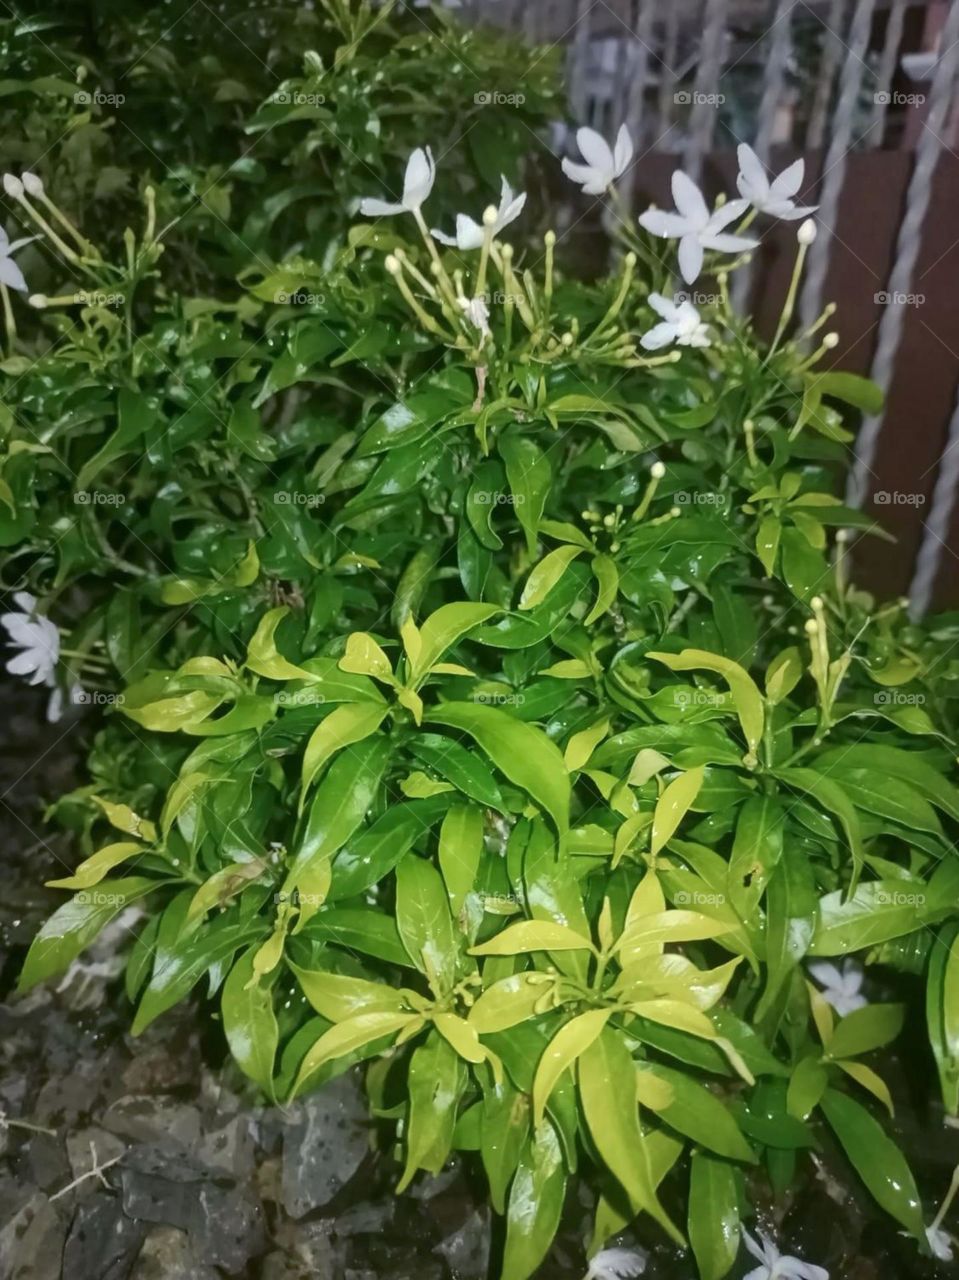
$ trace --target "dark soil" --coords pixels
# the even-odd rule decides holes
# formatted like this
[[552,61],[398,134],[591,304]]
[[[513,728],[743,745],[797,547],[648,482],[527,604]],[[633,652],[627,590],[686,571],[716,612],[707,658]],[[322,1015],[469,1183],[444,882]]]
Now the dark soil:
[[[227,1058],[217,1021],[194,1006],[175,1010],[135,1041],[128,1035],[129,1009],[110,960],[120,938],[113,938],[63,989],[46,988],[19,999],[12,991],[27,946],[39,923],[62,898],[40,886],[74,863],[68,843],[42,824],[43,803],[78,783],[91,721],[44,724],[44,694],[7,683],[0,687],[6,730],[0,742],[0,866],[0,1107],[7,1124],[0,1123],[0,1280],[306,1280],[484,1280],[501,1242],[484,1209],[482,1184],[459,1160],[398,1198],[390,1190],[398,1170],[388,1154],[377,1154],[361,1092],[353,1078],[342,1079],[288,1109],[259,1107]],[[835,1153],[826,1147],[774,1220],[782,1249],[827,1267],[834,1280],[922,1280],[959,1275],[959,1267],[926,1260],[878,1211]],[[946,1128],[925,1059],[914,1066],[893,1061],[883,1066],[897,1102],[896,1132],[913,1165],[931,1217],[959,1159],[959,1130]],[[584,1187],[572,1188],[563,1232],[541,1272],[543,1280],[579,1280],[585,1269],[582,1242],[588,1236],[592,1199]],[[656,1280],[688,1280],[691,1260],[644,1227],[637,1239],[651,1254],[645,1275]],[[756,1265],[743,1257],[734,1277]],[[907,1042],[924,1045],[919,1029]]]

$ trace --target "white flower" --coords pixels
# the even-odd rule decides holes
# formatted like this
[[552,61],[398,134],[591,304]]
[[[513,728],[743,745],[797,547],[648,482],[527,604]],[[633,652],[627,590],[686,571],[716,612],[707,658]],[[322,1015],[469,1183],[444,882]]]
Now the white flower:
[[868,1005],[868,1000],[860,993],[864,975],[861,967],[855,961],[845,960],[842,969],[827,961],[811,962],[808,967],[811,974],[822,989],[823,997],[841,1017]]
[[619,128],[613,151],[599,133],[587,127],[579,128],[576,135],[577,145],[586,163],[580,164],[564,158],[562,164],[563,173],[573,181],[581,185],[584,193],[590,195],[601,195],[626,170],[633,156],[633,143],[625,124]]
[[401,201],[393,203],[374,198],[363,198],[360,203],[360,212],[366,216],[387,216],[405,212],[418,212],[421,206],[428,197],[433,187],[435,179],[435,168],[430,147],[416,149],[409,158],[405,173],[403,195]]
[[639,217],[639,224],[656,236],[679,239],[679,266],[683,278],[689,285],[695,281],[702,268],[704,249],[733,253],[755,248],[759,242],[752,238],[723,233],[723,228],[745,212],[748,201],[733,199],[711,213],[701,192],[691,179],[680,171],[674,171],[671,184],[676,211],[672,213],[651,209]]
[[8,633],[11,645],[21,650],[7,662],[6,669],[10,674],[30,676],[29,684],[34,685],[45,683],[52,686],[60,649],[59,632],[55,624],[43,615],[36,613],[36,599],[27,592],[18,592],[12,597],[22,612],[13,612],[0,615],[0,623]]
[[687,299],[671,300],[655,292],[649,295],[648,302],[655,312],[662,317],[662,321],[641,337],[641,346],[648,350],[656,350],[673,343],[681,346],[706,347],[710,345],[709,331],[695,306]]
[[484,297],[478,296],[471,299],[461,298],[459,304],[466,317],[481,333],[484,337],[491,332],[489,324],[489,310],[488,305]]
[[770,183],[769,179],[763,166],[753,149],[745,144],[740,144],[737,149],[739,164],[737,186],[741,196],[756,209],[777,218],[788,220],[799,220],[814,212],[818,206],[800,207],[792,199],[801,187],[804,174],[804,161],[800,159],[791,164]]
[[[458,214],[456,218],[456,233],[453,237],[437,229],[431,229],[431,235],[444,245],[455,246],[462,251],[471,250],[481,247],[485,236],[484,225],[464,214]],[[491,224],[494,237],[519,217],[527,199],[526,192],[515,196],[504,175],[501,179],[501,197],[495,220]]]
[[13,261],[12,256],[17,251],[37,238],[36,236],[25,237],[11,242],[6,231],[0,226],[0,282],[18,291],[27,292],[27,285],[19,266]]
[[953,1249],[953,1239],[951,1235],[941,1228],[934,1226],[926,1227],[927,1241],[934,1256],[938,1259],[944,1261],[952,1261],[954,1256]]
[[584,1280],[630,1280],[643,1274],[646,1268],[647,1256],[642,1250],[611,1247],[602,1250],[591,1259]]
[[762,1232],[758,1232],[759,1241],[755,1240],[743,1227],[742,1236],[748,1252],[762,1264],[748,1273],[742,1280],[829,1280],[829,1274],[825,1269],[788,1255],[781,1255],[775,1243]]

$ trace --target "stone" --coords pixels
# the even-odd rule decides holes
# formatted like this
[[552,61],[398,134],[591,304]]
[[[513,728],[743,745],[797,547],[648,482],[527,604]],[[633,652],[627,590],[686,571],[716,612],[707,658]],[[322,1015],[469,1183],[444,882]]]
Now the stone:
[[118,1197],[101,1190],[100,1194],[81,1202],[74,1216],[63,1252],[63,1276],[73,1280],[127,1280],[135,1257],[139,1250],[145,1231],[144,1226],[125,1215]]
[[201,1129],[199,1112],[196,1107],[175,1102],[161,1096],[128,1095],[118,1099],[107,1108],[101,1119],[103,1127],[115,1134],[140,1142],[175,1142],[187,1150],[192,1150],[199,1141]]
[[369,1124],[366,1102],[359,1085],[352,1075],[343,1075],[332,1081],[296,1105],[284,1136],[282,1175],[283,1204],[291,1217],[298,1218],[315,1209],[329,1204],[337,1194],[355,1175],[369,1153]]
[[219,1273],[214,1269],[198,1261],[188,1235],[179,1229],[164,1226],[154,1228],[147,1233],[129,1280],[218,1280]]
[[63,1246],[67,1226],[45,1194],[35,1190],[0,1230],[0,1274],[4,1280],[60,1280]]
[[480,1207],[470,1215],[460,1227],[449,1235],[436,1247],[435,1252],[442,1256],[457,1280],[485,1280],[488,1274],[491,1242],[491,1225],[489,1209]]

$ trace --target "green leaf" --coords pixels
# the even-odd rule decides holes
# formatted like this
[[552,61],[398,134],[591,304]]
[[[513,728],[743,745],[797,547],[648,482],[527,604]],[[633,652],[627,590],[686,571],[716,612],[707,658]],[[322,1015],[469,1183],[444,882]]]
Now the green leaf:
[[810,384],[820,396],[831,396],[847,403],[867,414],[874,416],[882,411],[884,396],[882,389],[874,382],[859,375],[840,371],[832,371],[820,374],[807,375]]
[[649,1213],[679,1245],[686,1244],[681,1232],[672,1221],[658,1199],[644,1133],[641,1128],[636,1100],[635,1069],[631,1055],[620,1033],[608,1025],[602,1033],[580,1056],[577,1070],[579,1094],[586,1122],[599,1156],[632,1201],[642,1210]]
[[392,751],[392,744],[386,737],[379,735],[362,741],[347,754],[338,756],[328,771],[311,803],[302,832],[294,848],[294,859],[283,885],[283,891],[290,896],[299,893],[300,915],[298,929],[302,927],[322,903],[312,898],[325,896],[309,888],[312,881],[322,884],[324,867],[328,872],[330,860],[360,827],[377,794]]
[[827,1048],[827,1055],[833,1059],[855,1057],[890,1043],[901,1033],[906,1009],[902,1004],[870,1004],[854,1011],[839,1020]]
[[754,1014],[757,1020],[765,1018],[774,1005],[790,976],[810,948],[816,923],[817,900],[815,882],[811,867],[802,849],[792,841],[785,839],[780,860],[769,881],[766,897],[766,924],[765,939],[766,987]]
[[584,619],[584,626],[591,626],[610,609],[616,600],[619,587],[619,573],[615,560],[608,554],[598,554],[593,559],[591,565],[597,584],[597,596],[593,607]]
[[515,513],[525,535],[528,555],[532,558],[536,552],[537,532],[549,492],[552,476],[548,460],[536,444],[527,435],[507,434],[499,439],[498,449],[505,462],[507,478],[514,501]]
[[487,942],[470,949],[470,954],[500,956],[520,954],[538,951],[562,951],[584,949],[594,950],[591,941],[564,925],[542,921],[524,921],[504,929]]
[[465,805],[452,805],[448,811],[440,831],[439,848],[439,863],[449,898],[450,909],[454,918],[458,917],[468,894],[473,889],[483,849],[483,812],[475,806]]
[[782,533],[782,525],[779,517],[768,513],[761,519],[757,528],[755,544],[757,554],[768,576],[773,576]]
[[777,777],[787,784],[811,796],[837,818],[844,832],[853,860],[853,868],[848,892],[854,893],[863,866],[865,854],[858,815],[854,806],[840,784],[811,768],[794,767],[777,771]]
[[536,1126],[542,1122],[548,1100],[559,1078],[593,1042],[600,1035],[612,1012],[610,1008],[588,1010],[564,1024],[548,1044],[539,1062],[533,1084],[533,1121]]
[[132,877],[118,880],[103,880],[93,889],[83,890],[62,906],[46,921],[33,939],[19,978],[18,991],[25,992],[40,982],[65,970],[113,918],[159,885],[153,878]]
[[241,1069],[273,1100],[273,1067],[279,1036],[271,989],[265,982],[258,982],[254,975],[253,961],[256,948],[251,948],[245,952],[234,965],[224,985],[221,1002],[224,1032],[232,1054]]
[[821,1107],[851,1163],[867,1188],[882,1208],[902,1225],[920,1242],[925,1242],[925,1230],[921,1202],[912,1173],[900,1149],[887,1135],[883,1128],[864,1107],[843,1093],[829,1088],[822,1099]]
[[959,924],[952,923],[946,926],[936,935],[930,950],[926,1000],[926,1015],[931,1045],[936,1062],[945,1106],[950,1116],[959,1113]]
[[467,1072],[464,1063],[443,1037],[433,1030],[423,1044],[413,1051],[408,1071],[409,1113],[406,1134],[406,1163],[403,1175],[396,1189],[398,1194],[405,1190],[417,1170],[421,1168],[435,1175],[441,1171],[451,1149],[459,1103],[467,1083]]
[[518,606],[521,611],[531,610],[543,602],[563,577],[571,564],[583,553],[583,548],[573,545],[563,545],[551,551],[533,567],[526,581]]
[[364,740],[377,730],[388,713],[388,706],[371,703],[359,703],[338,705],[316,728],[308,741],[303,760],[300,805],[302,809],[306,793],[328,761],[343,748]]
[[311,1006],[330,1022],[338,1023],[363,1014],[378,1012],[390,1013],[409,1012],[403,992],[396,989],[386,983],[353,977],[326,970],[305,969],[288,958],[286,962],[293,973]]
[[742,919],[749,921],[758,906],[770,878],[781,857],[784,842],[785,814],[779,802],[769,794],[748,799],[740,810],[728,872],[729,893],[734,906]]
[[739,1181],[733,1167],[705,1152],[695,1151],[691,1158],[688,1215],[688,1234],[701,1280],[720,1280],[728,1274],[736,1259],[740,1245]]
[[275,680],[309,679],[309,671],[290,662],[279,653],[276,644],[275,634],[280,624],[290,612],[288,607],[283,606],[268,611],[261,619],[247,649],[246,664],[248,669],[264,677]]
[[412,679],[415,683],[423,678],[448,650],[472,630],[502,611],[497,605],[458,602],[442,606],[426,618],[419,630],[419,646],[417,655],[411,659]]
[[669,1085],[672,1092],[672,1102],[656,1111],[664,1121],[679,1133],[723,1157],[753,1164],[756,1158],[733,1116],[721,1099],[683,1072],[651,1062],[645,1064],[643,1069]]
[[135,855],[150,852],[144,845],[133,842],[118,842],[106,846],[80,864],[72,876],[46,882],[48,887],[67,889],[88,889],[100,882],[108,872]]
[[291,1092],[291,1097],[295,1097],[311,1075],[328,1062],[347,1055],[372,1043],[393,1035],[413,1023],[420,1020],[418,1015],[407,1013],[370,1013],[351,1018],[330,1028],[322,1034],[306,1054],[301,1064]]
[[495,1212],[502,1214],[506,1212],[506,1194],[529,1135],[529,1102],[527,1094],[516,1089],[506,1080],[484,1087],[482,1104],[481,1157],[490,1187],[490,1199]]
[[653,819],[650,852],[654,856],[660,852],[674,835],[681,822],[695,801],[703,784],[705,769],[701,766],[681,774],[666,787],[657,802]]
[[516,719],[500,709],[480,704],[450,702],[430,709],[426,717],[429,721],[457,729],[471,736],[502,773],[517,785],[525,789],[553,820],[560,834],[565,834],[569,821],[570,781],[562,756],[555,744],[541,731]]
[[782,530],[782,575],[793,594],[805,603],[822,590],[831,577],[831,571],[821,552],[813,548],[798,528],[787,527]]
[[558,1227],[565,1196],[566,1178],[559,1141],[551,1122],[546,1121],[532,1135],[519,1161],[509,1197],[505,1246],[502,1265],[501,1280],[528,1280],[545,1256]]
[[532,1018],[549,987],[549,979],[541,973],[523,971],[501,979],[485,989],[470,1009],[469,1021],[481,1035],[501,1031]]
[[762,697],[753,680],[739,664],[718,655],[703,650],[688,648],[677,655],[650,651],[646,657],[660,662],[677,672],[700,669],[710,670],[723,678],[729,687],[750,752],[754,755],[762,738],[765,714]]
[[830,1073],[814,1054],[799,1060],[787,1087],[786,1105],[788,1113],[799,1120],[806,1120],[813,1110],[818,1106],[827,1087]]
[[459,953],[446,889],[438,872],[428,861],[417,856],[408,856],[396,867],[396,923],[405,948],[413,964],[426,975],[437,996],[446,995],[455,984],[459,959]]

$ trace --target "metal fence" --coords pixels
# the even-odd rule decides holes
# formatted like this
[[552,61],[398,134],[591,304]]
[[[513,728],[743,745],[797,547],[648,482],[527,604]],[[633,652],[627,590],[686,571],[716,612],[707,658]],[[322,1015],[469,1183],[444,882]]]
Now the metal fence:
[[[898,538],[898,549],[879,558],[864,548],[859,559],[868,585],[887,595],[909,593],[915,614],[959,602],[959,239],[959,120],[956,108],[959,67],[959,0],[608,0],[461,0],[460,9],[469,19],[514,28],[538,44],[565,45],[572,120],[610,136],[625,121],[637,145],[629,194],[637,201],[666,192],[668,174],[677,164],[708,187],[724,173],[727,189],[737,142],[744,141],[776,169],[799,155],[808,160],[804,202],[818,203],[819,235],[811,250],[799,308],[802,321],[811,323],[828,297],[838,300],[841,342],[835,363],[867,372],[888,394],[885,414],[863,421],[852,452],[848,498],[857,505],[872,505]],[[776,270],[761,257],[751,278],[739,281],[739,302],[762,316],[765,291],[776,289]]]

